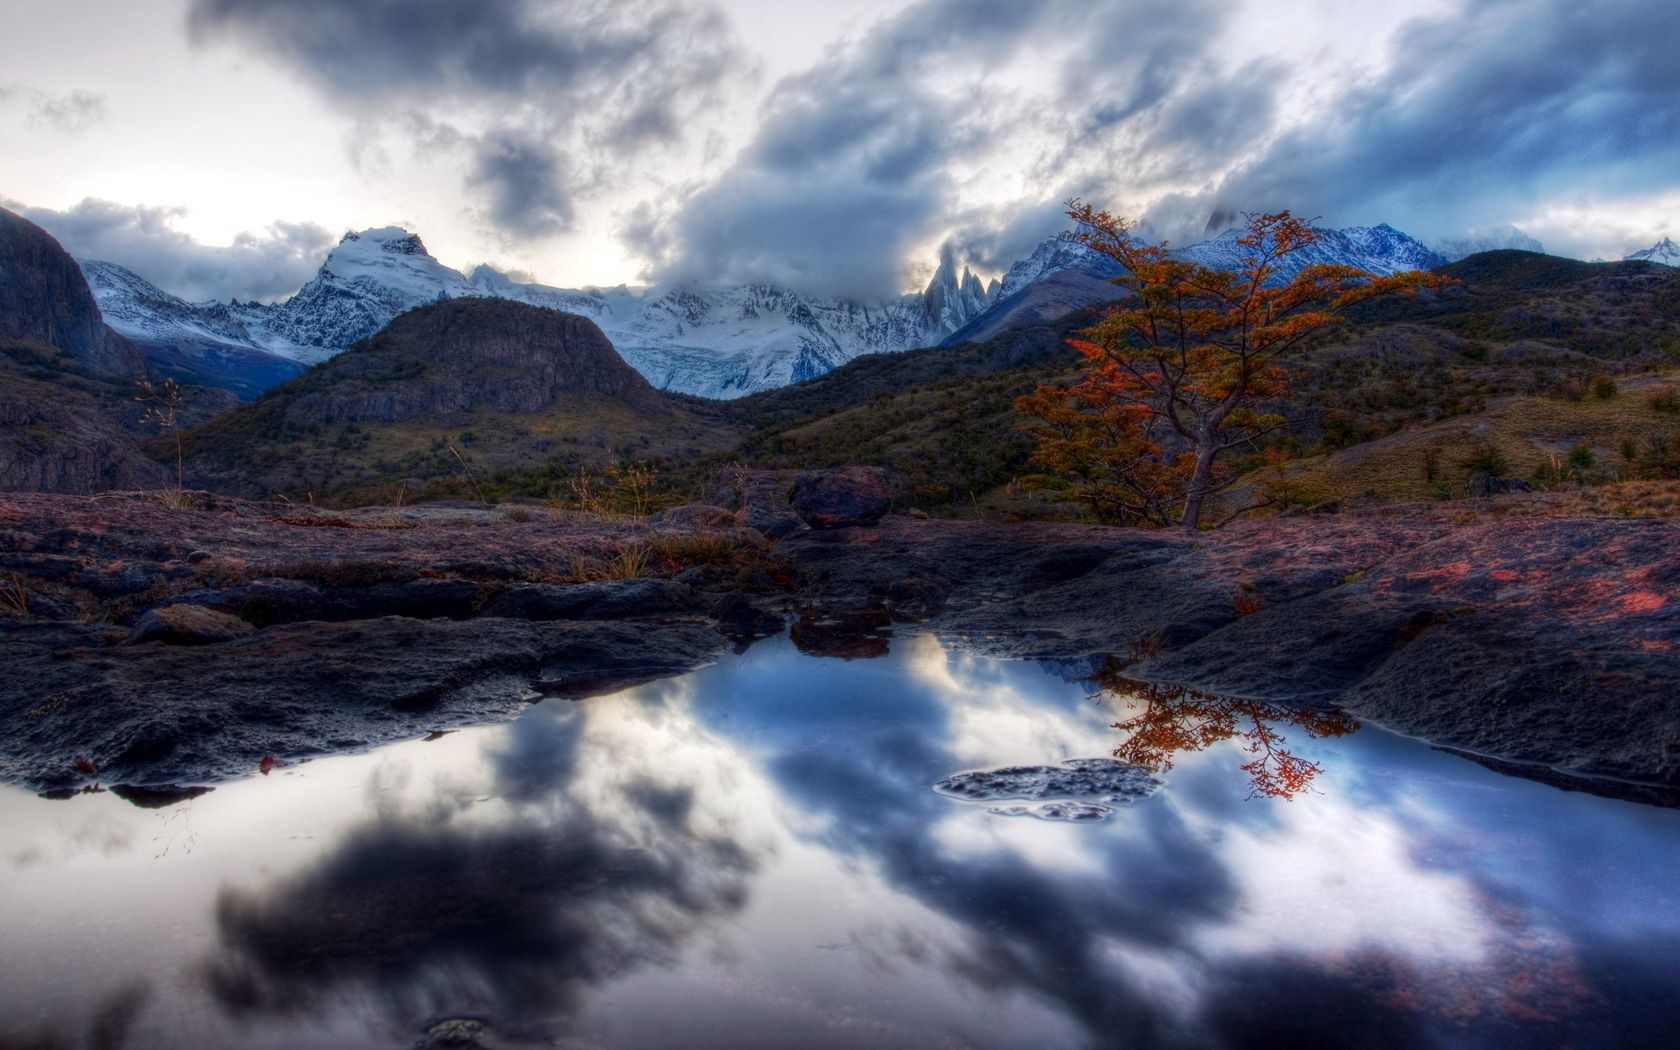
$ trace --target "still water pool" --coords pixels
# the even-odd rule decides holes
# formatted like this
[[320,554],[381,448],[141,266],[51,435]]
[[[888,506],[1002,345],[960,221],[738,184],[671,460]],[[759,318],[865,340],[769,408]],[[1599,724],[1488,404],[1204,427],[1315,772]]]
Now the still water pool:
[[[1669,1046],[1680,1025],[1680,812],[1566,792],[1496,772],[1378,729],[1196,698],[1095,691],[1088,669],[993,661],[912,636],[876,660],[816,659],[779,638],[684,677],[580,702],[543,701],[514,722],[273,770],[163,808],[142,808],[107,792],[55,802],[0,788],[0,1047],[867,1047],[872,1048]],[[1125,743],[1128,757],[1172,762],[1152,778],[1103,761]]]

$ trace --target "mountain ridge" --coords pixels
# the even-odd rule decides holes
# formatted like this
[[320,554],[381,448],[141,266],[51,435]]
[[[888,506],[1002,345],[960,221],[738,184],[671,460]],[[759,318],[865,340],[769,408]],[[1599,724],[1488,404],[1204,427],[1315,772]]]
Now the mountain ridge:
[[[1037,323],[1114,296],[1104,282],[1120,273],[1119,265],[1065,233],[1054,235],[988,286],[947,249],[923,291],[874,302],[808,294],[766,283],[719,289],[564,289],[517,281],[485,264],[463,273],[438,262],[415,233],[393,226],[347,233],[325,259],[316,275],[293,296],[279,303],[187,303],[119,267],[93,260],[83,264],[110,324],[134,341],[203,357],[218,351],[230,370],[250,369],[284,378],[285,361],[309,367],[335,356],[408,310],[440,300],[489,296],[579,314],[600,325],[621,357],[659,389],[724,400],[809,379],[864,354],[893,352],[993,334],[1014,323]],[[1446,261],[1419,242],[1387,225],[1321,231],[1321,243],[1298,255],[1293,269],[1317,261],[1345,262],[1381,273]],[[1222,268],[1241,265],[1236,230],[1178,251],[1184,257]]]

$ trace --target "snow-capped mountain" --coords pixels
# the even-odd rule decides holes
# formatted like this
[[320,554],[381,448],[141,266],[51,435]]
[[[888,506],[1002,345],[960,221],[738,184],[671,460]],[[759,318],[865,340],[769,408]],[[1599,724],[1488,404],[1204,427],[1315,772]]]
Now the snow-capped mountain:
[[[707,397],[731,398],[808,379],[863,354],[906,350],[1015,324],[999,315],[1040,320],[1113,296],[1105,280],[1121,272],[1115,262],[1064,234],[1051,238],[988,287],[946,252],[924,291],[874,303],[805,294],[774,286],[640,291],[626,288],[571,290],[518,282],[486,265],[465,274],[437,262],[414,233],[388,226],[344,235],[309,283],[284,302],[185,303],[120,267],[94,261],[83,264],[108,323],[131,338],[152,343],[192,342],[314,365],[341,352],[416,306],[454,297],[497,297],[583,314],[598,323],[622,357],[659,388]],[[1321,231],[1320,242],[1293,257],[1293,270],[1313,262],[1343,262],[1381,273],[1443,262],[1425,246],[1388,226]],[[1235,229],[1179,253],[1211,266],[1235,267],[1242,256]],[[1060,273],[1056,287],[1028,303],[1021,297]]]
[[[1115,260],[1084,245],[1069,231],[1044,240],[1029,257],[1014,264],[1001,280],[991,306],[970,323],[947,338],[946,343],[988,338],[1006,329],[1048,322],[1078,309],[1111,301],[1124,294],[1108,282],[1125,271]],[[1309,264],[1342,263],[1380,274],[1442,265],[1446,261],[1414,238],[1386,225],[1319,230],[1315,244],[1287,256],[1279,264],[1278,281],[1289,279]],[[1212,239],[1174,250],[1173,255],[1218,269],[1238,270],[1248,252],[1236,243],[1243,231],[1233,228]]]
[[[1277,264],[1278,280],[1286,281],[1308,266],[1319,264],[1337,264],[1350,265],[1375,274],[1386,274],[1415,269],[1427,269],[1445,264],[1446,260],[1414,238],[1386,224],[1373,227],[1319,228],[1313,243],[1282,258]],[[1175,255],[1215,269],[1235,270],[1241,267],[1243,258],[1250,253],[1236,242],[1244,231],[1230,228],[1215,238],[1175,250]]]
[[1670,237],[1665,236],[1650,248],[1635,252],[1625,257],[1625,261],[1647,261],[1673,267],[1680,267],[1680,247]]
[[478,296],[504,298],[581,314],[600,324],[621,355],[658,387],[702,396],[728,398],[788,384],[825,372],[861,354],[902,350],[936,343],[983,312],[994,297],[966,267],[959,275],[951,258],[945,258],[925,292],[879,303],[806,295],[762,284],[722,290],[633,291],[628,288],[572,290],[520,283],[485,265],[465,275],[434,260],[418,237],[396,226],[346,234],[310,282],[284,303],[189,304],[110,264],[88,263],[96,296],[114,327],[138,339],[169,339],[180,331],[309,364],[325,360],[378,331],[401,312],[442,299]]
[[1540,241],[1512,225],[1505,225],[1471,232],[1465,237],[1444,239],[1435,246],[1435,251],[1448,261],[1456,261],[1478,253],[1496,250],[1518,250],[1544,254],[1545,249]]
[[164,291],[129,270],[111,262],[91,260],[79,263],[93,293],[106,323],[123,335],[148,341],[169,342],[188,340],[240,345],[255,349],[256,345],[249,331],[235,319],[211,308],[217,304],[194,305]]
[[1071,232],[1063,232],[1042,242],[1028,258],[1015,262],[1000,281],[999,300],[1012,297],[1034,283],[1054,273],[1069,270],[1076,270],[1100,278],[1114,277],[1122,273],[1124,269],[1112,258],[1094,250],[1077,240]]

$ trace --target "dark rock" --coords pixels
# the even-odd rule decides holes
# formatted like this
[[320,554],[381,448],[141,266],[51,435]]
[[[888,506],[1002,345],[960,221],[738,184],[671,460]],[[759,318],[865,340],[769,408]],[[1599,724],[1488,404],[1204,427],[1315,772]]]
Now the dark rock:
[[171,785],[149,786],[118,784],[110,787],[111,793],[139,808],[148,809],[161,809],[200,797],[211,792],[214,788],[207,786],[179,786]]
[[32,342],[64,351],[77,366],[89,373],[121,377],[131,381],[145,375],[143,363],[130,344],[106,326],[85,277],[74,260],[49,233],[15,213],[0,207],[0,339]]
[[828,470],[806,472],[796,476],[790,494],[791,507],[805,522],[815,528],[833,528],[875,525],[891,508],[891,499],[885,472],[874,467],[845,467]]
[[1486,497],[1509,493],[1524,493],[1532,491],[1532,486],[1522,479],[1498,477],[1479,472],[1471,475],[1467,483],[1469,495],[1473,497]]
[[721,632],[732,641],[739,643],[747,643],[779,633],[785,626],[782,617],[755,604],[743,594],[726,594],[717,601],[713,614],[718,621]]
[[892,582],[885,587],[882,595],[893,619],[901,622],[929,620],[941,613],[946,605],[947,589],[940,581],[919,577],[913,577]]
[[203,784],[251,774],[264,756],[294,759],[421,736],[427,732],[507,718],[528,707],[534,680],[577,694],[609,690],[694,669],[714,659],[727,643],[716,631],[702,624],[534,623],[500,619],[420,620],[392,617],[369,622],[285,624],[210,647],[147,645],[90,648],[102,635],[90,626],[0,621],[0,727],[0,780],[49,789],[80,784],[73,762],[90,757],[108,780],[140,786]]
[[803,530],[807,527],[798,515],[788,510],[776,508],[762,504],[751,504],[735,513],[734,522],[739,526],[752,529],[772,540],[779,540]]
[[30,616],[52,620],[72,620],[80,617],[80,610],[72,604],[39,594],[29,593],[26,599],[27,612]]
[[174,645],[208,645],[244,637],[256,631],[252,625],[236,617],[201,606],[186,604],[174,604],[148,610],[138,621],[128,639],[130,645],[153,641]]
[[889,651],[891,633],[891,618],[883,609],[809,612],[799,617],[790,627],[790,638],[800,651],[809,655],[847,659],[870,659],[885,656]]
[[734,527],[736,519],[735,513],[720,507],[702,504],[689,504],[664,510],[650,516],[650,523],[657,526],[673,526],[688,529],[724,529]]
[[530,584],[515,585],[488,604],[482,612],[486,616],[526,620],[609,620],[664,615],[694,614],[704,611],[704,603],[694,589],[675,581],[659,579],[632,579],[617,581],[604,581],[570,585]]

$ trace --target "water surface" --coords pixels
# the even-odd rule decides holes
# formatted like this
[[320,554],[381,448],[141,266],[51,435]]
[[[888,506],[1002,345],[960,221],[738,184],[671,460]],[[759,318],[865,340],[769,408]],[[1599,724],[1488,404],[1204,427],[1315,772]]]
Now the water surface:
[[[1172,697],[1093,696],[1083,670],[985,660],[922,638],[897,638],[883,659],[812,658],[778,638],[695,674],[581,702],[544,701],[513,722],[270,771],[166,808],[144,809],[106,792],[56,802],[0,788],[0,1046],[247,1047],[466,1046],[626,1047],[1253,1047],[1667,1046],[1680,1019],[1680,813],[1555,790],[1384,732],[1217,704],[1162,714]],[[1129,757],[1171,761],[1156,786],[1059,820],[1037,819],[1033,807],[933,790],[951,775],[1103,757],[1130,742]],[[1168,746],[1143,755],[1131,736],[1151,727]]]

